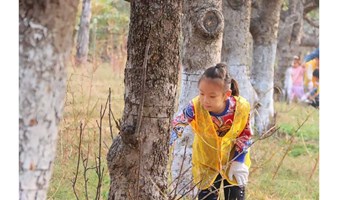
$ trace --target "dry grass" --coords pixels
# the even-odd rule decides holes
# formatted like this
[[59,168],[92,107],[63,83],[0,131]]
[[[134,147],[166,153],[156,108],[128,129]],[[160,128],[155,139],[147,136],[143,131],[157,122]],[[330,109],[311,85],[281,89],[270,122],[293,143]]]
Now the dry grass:
[[[68,68],[68,74],[67,95],[65,103],[63,119],[59,127],[59,136],[56,159],[54,167],[54,171],[48,195],[48,199],[76,199],[72,191],[72,185],[71,180],[73,179],[77,164],[77,152],[79,140],[80,126],[81,121],[84,125],[82,148],[84,152],[89,151],[89,161],[88,166],[95,167],[95,159],[98,154],[98,128],[95,120],[99,120],[100,106],[105,104],[110,87],[112,92],[112,108],[114,115],[119,119],[122,115],[124,102],[123,99],[124,87],[122,74],[117,74],[110,65],[105,64],[94,70],[92,66],[86,66],[89,68]],[[112,141],[107,118],[103,120],[103,136],[102,158],[105,169],[102,192],[102,198],[106,199],[108,193],[109,183],[109,177],[105,159],[107,153]],[[97,178],[94,169],[88,173],[89,179],[89,199],[93,199],[96,191]],[[78,182],[76,187],[79,191],[79,198],[84,200],[84,185],[82,164],[81,162]],[[113,126],[113,133],[116,134],[118,133],[117,129]]]

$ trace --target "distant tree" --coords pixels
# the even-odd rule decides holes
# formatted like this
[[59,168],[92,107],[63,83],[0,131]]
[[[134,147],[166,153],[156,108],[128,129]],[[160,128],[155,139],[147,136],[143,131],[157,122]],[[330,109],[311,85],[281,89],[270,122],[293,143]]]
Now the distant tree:
[[64,100],[66,89],[66,67],[65,60],[69,55],[72,45],[72,36],[78,4],[77,0],[50,1],[24,0],[20,0],[19,3],[19,187],[20,199],[46,199],[49,182],[52,174],[53,162],[55,157],[58,132],[58,125],[62,115]]
[[76,63],[80,65],[86,63],[87,61],[88,52],[89,44],[90,22],[91,16],[91,0],[83,0],[82,3],[82,12],[81,14],[79,28],[77,37],[76,56]]
[[273,99],[274,85],[274,69],[276,57],[277,42],[277,37],[279,22],[281,7],[283,0],[258,0],[252,10],[250,26],[250,30],[253,40],[253,61],[251,69],[251,82],[258,96],[258,100],[259,106],[257,106],[257,111],[255,117],[255,126],[257,129],[258,133],[262,133],[270,128],[274,115],[274,103]]
[[153,0],[151,1],[130,1],[131,11],[128,41],[128,54],[125,72],[125,104],[119,136],[114,139],[107,156],[110,179],[109,199],[113,200],[158,199],[165,199],[164,193],[167,189],[167,168],[169,153],[169,133],[174,107],[177,88],[179,63],[179,40],[181,25],[180,21],[182,10],[182,0]]
[[279,16],[282,0],[272,1],[258,0],[250,1],[223,0],[223,12],[225,23],[222,51],[222,60],[229,64],[230,74],[237,80],[239,85],[240,95],[246,98],[250,102],[252,109],[256,109],[255,114],[252,119],[252,125],[255,125],[256,129],[259,134],[263,133],[270,126],[273,115],[273,75],[277,42],[277,36]]
[[[183,6],[183,12],[182,29],[183,33],[182,64],[181,91],[179,99],[179,106],[178,111],[181,111],[188,103],[191,99],[198,95],[198,87],[197,83],[199,78],[206,68],[213,66],[221,61],[221,53],[223,29],[224,25],[222,12],[221,10],[222,0],[196,0],[194,1],[184,1]],[[193,183],[191,182],[192,178],[191,169],[191,153],[193,137],[192,130],[188,126],[184,132],[182,139],[177,140],[175,146],[172,167],[172,178],[174,181],[173,187],[182,194],[190,190]],[[192,191],[191,196],[194,195]]]
[[294,55],[300,55],[301,52],[300,49],[301,46],[306,46],[314,48],[318,46],[319,43],[318,38],[318,34],[308,34],[304,29],[304,20],[311,23],[315,26],[319,27],[318,23],[313,22],[308,16],[311,11],[318,9],[319,5],[319,0],[285,0],[285,5],[284,5],[280,15],[280,24],[278,34],[278,41],[277,52],[278,64],[277,69],[275,73],[275,85],[282,88],[284,79],[284,75],[286,70],[291,64],[292,59]]

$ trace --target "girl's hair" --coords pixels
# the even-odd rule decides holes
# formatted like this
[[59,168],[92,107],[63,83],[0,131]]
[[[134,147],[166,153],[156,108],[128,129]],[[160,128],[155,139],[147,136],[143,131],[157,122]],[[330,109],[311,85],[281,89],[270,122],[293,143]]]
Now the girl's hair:
[[221,80],[225,90],[231,89],[232,91],[231,95],[234,96],[239,96],[239,89],[238,84],[236,80],[232,79],[227,71],[227,65],[224,63],[219,63],[215,65],[217,66],[210,67],[205,71],[199,80],[198,85],[200,84],[201,80],[205,79],[206,78],[213,79],[217,79]]
[[313,72],[313,76],[319,79],[319,69],[317,67]]

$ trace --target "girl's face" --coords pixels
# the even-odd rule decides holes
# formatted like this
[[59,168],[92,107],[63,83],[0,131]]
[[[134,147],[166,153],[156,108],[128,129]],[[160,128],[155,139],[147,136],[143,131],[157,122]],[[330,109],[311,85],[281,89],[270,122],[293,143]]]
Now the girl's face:
[[300,60],[294,59],[293,62],[293,67],[297,67],[300,66]]
[[214,80],[210,79],[202,79],[199,84],[199,94],[202,105],[206,110],[215,113],[222,113],[224,110],[226,105],[225,104],[226,101],[231,94],[231,90],[225,91],[222,85]]

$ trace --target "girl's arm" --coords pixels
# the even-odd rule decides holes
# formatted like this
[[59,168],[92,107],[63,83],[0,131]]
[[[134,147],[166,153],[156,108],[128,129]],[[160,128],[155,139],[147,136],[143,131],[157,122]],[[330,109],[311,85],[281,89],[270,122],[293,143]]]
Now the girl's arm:
[[173,128],[171,132],[170,141],[170,145],[172,145],[177,138],[181,136],[183,132],[185,127],[190,124],[190,123],[194,118],[194,107],[192,102],[188,102],[190,103],[174,118],[172,122]]
[[252,134],[250,122],[250,116],[249,114],[246,126],[240,135],[236,138],[235,145],[235,152],[234,156],[235,158],[238,154],[242,154],[235,159],[235,161],[242,162],[243,164],[245,156],[248,150],[248,149],[252,142],[251,140]]

